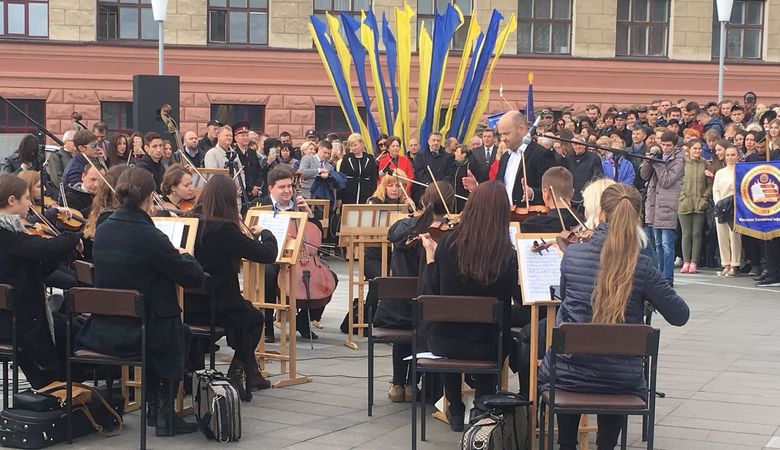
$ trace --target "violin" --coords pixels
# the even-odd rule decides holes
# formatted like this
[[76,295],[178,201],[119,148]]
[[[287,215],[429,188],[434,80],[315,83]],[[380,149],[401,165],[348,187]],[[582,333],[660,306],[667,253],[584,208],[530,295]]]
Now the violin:
[[521,207],[514,205],[510,205],[510,222],[517,222],[521,223],[530,217],[547,214],[549,210],[546,206],[542,205],[530,205],[526,207]]
[[27,235],[36,236],[49,239],[57,236],[53,231],[39,223],[33,224],[22,218],[21,222],[24,227]]
[[561,232],[556,238],[556,243],[559,249],[564,252],[570,244],[589,242],[592,238],[593,234],[593,230],[583,227],[585,226],[578,225],[570,230]]
[[[64,206],[68,210],[70,211],[70,215],[63,211],[58,210],[57,219],[57,223],[61,224],[63,228],[69,231],[80,231],[86,224],[87,220],[80,211]],[[39,209],[39,212],[43,213],[44,209],[53,207],[58,208],[62,208],[56,201],[48,197],[43,197],[43,207],[36,205]]]

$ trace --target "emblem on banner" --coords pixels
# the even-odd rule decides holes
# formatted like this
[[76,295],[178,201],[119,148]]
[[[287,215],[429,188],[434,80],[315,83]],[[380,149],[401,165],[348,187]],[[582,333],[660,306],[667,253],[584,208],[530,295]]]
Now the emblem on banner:
[[740,193],[746,207],[754,214],[758,216],[773,216],[780,212],[780,169],[775,166],[767,164],[763,164],[750,169],[744,176],[740,185]]

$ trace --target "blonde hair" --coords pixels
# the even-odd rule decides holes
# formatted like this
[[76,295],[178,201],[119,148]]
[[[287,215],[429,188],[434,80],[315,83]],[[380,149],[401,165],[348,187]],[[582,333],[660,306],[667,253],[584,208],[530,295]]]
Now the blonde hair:
[[[31,196],[34,188],[36,184],[40,183],[41,181],[40,173],[34,170],[24,170],[17,174],[18,177],[26,182]],[[37,199],[32,199],[33,202]]]
[[310,141],[306,141],[300,146],[300,150],[301,156],[306,156],[306,152],[308,151],[310,147],[316,147],[315,143]]
[[359,142],[362,143],[364,142],[362,136],[358,133],[353,133],[348,137],[347,142],[347,149],[350,153],[352,151],[352,147],[354,144]]
[[624,322],[627,304],[631,296],[635,271],[640,249],[638,230],[641,220],[639,213],[641,205],[641,196],[634,186],[618,183],[606,188],[601,197],[600,205],[609,228],[600,256],[600,264],[592,295],[592,323],[616,324]]
[[[397,183],[400,185],[400,189],[406,189],[405,183],[401,181],[398,177],[389,174],[385,174],[381,179],[376,189],[372,195],[372,197],[379,199],[383,202],[386,200],[387,186],[391,184]],[[399,169],[395,169],[393,172],[405,178],[408,178],[408,176],[403,170]],[[400,201],[403,201],[404,197],[404,193],[401,193]]]
[[500,160],[500,159],[507,150],[507,146],[506,145],[503,141],[499,143],[497,152],[496,156],[496,160]]
[[607,187],[615,184],[614,180],[607,178],[602,178],[589,183],[582,192],[583,204],[585,212],[586,221],[584,223],[589,229],[594,229],[600,224],[599,217],[601,210],[601,205],[600,205],[602,194]]

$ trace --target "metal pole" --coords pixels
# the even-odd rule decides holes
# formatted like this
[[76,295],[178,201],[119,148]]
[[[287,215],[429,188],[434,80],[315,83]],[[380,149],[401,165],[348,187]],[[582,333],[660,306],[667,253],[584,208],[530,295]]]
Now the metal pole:
[[159,75],[164,75],[164,21],[158,21],[159,30],[158,43],[158,69]]
[[724,77],[724,64],[726,49],[726,21],[720,21],[720,37],[719,60],[718,85],[718,102],[720,103],[723,99]]

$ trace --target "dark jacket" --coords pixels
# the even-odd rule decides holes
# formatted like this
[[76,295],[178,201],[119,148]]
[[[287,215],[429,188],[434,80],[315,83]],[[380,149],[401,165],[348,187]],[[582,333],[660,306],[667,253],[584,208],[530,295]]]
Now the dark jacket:
[[601,161],[600,157],[595,153],[586,150],[581,156],[574,153],[567,155],[564,159],[564,165],[572,174],[573,178],[574,192],[573,201],[578,204],[582,202],[582,192],[587,183],[595,179],[602,177],[603,173]]
[[[551,209],[548,213],[543,215],[531,216],[521,223],[521,232],[526,233],[558,233],[562,231],[560,218],[556,209]],[[576,218],[566,209],[561,209],[560,211],[566,230],[569,230],[579,224]]]
[[162,181],[165,171],[165,168],[162,163],[162,159],[158,162],[154,162],[148,154],[146,154],[136,163],[136,167],[144,169],[150,172],[154,177],[158,193],[160,189]]
[[89,164],[86,158],[83,154],[77,153],[73,157],[66,165],[61,178],[65,185],[72,185],[81,182],[83,173],[87,165]]
[[[468,175],[468,171],[471,171],[478,182],[483,182],[487,181],[487,168],[480,161],[476,160],[473,155],[463,164],[458,164],[457,161],[454,167],[453,181],[452,179],[455,194],[468,198],[470,193],[469,191],[464,188],[462,179]],[[466,200],[456,198],[456,211],[453,213],[458,213],[462,212],[465,206]]]
[[[543,174],[550,168],[556,166],[554,152],[549,150],[534,142],[531,142],[526,149],[524,156],[526,160],[527,185],[534,190],[534,196],[530,203],[533,204],[544,204],[541,188],[541,182]],[[515,183],[512,193],[512,205],[521,206],[524,202],[524,194],[522,186],[523,173],[521,164],[518,168],[518,173],[515,179]],[[508,150],[500,160],[496,180],[503,182],[505,178],[505,174],[510,155]]]
[[234,151],[236,151],[239,159],[244,170],[244,180],[247,193],[250,194],[254,187],[260,188],[263,184],[263,180],[261,176],[261,163],[256,150],[248,149],[244,152],[239,149],[237,145],[234,145]]
[[[196,147],[196,152],[195,156],[191,156],[187,151],[186,147],[183,147],[183,151],[187,154],[187,158],[198,168],[203,168],[205,154],[209,149],[202,149],[200,146]],[[177,151],[175,151],[172,156],[172,159],[176,162],[180,164],[187,165],[187,162],[183,159],[181,154]]]
[[[452,182],[455,164],[453,156],[446,153],[442,146],[437,153],[432,152],[429,148],[421,149],[417,154],[413,161],[414,173],[414,179],[425,184],[430,184],[432,180],[427,167],[430,167],[437,181],[441,181]],[[412,197],[416,202],[421,197],[426,188],[415,184],[412,188]]]
[[[261,240],[248,238],[235,224],[227,221],[214,219],[201,219],[199,226],[198,234],[195,246],[195,256],[205,272],[210,275],[217,297],[217,312],[232,309],[240,309],[244,302],[240,289],[238,278],[242,258],[250,261],[267,264],[273,264],[276,258],[277,250],[277,243],[272,233],[268,230],[263,230],[260,236]],[[209,311],[209,300],[203,296],[193,295],[187,295],[185,303],[188,311]]]
[[497,143],[492,146],[490,158],[486,160],[486,148],[484,145],[472,150],[472,159],[476,160],[486,167],[490,167],[495,160],[498,152],[498,145]]
[[[559,355],[556,367],[556,384],[560,389],[595,393],[629,393],[641,396],[645,385],[642,359],[616,356]],[[561,264],[561,290],[563,301],[556,316],[556,326],[565,323],[590,323],[592,319],[591,298],[600,264],[600,256],[607,234],[607,226],[602,224],[597,229],[590,243],[574,244],[568,247]],[[625,313],[625,324],[644,324],[644,301],[649,302],[671,325],[682,326],[689,320],[689,310],[687,305],[663,279],[656,265],[647,257],[640,253],[634,274],[632,292]],[[545,357],[539,372],[539,391],[547,390],[549,375],[549,358]]]
[[91,209],[91,208],[94,195],[82,189],[82,182],[75,183],[77,184],[67,186],[65,192],[65,197],[68,203],[68,206],[81,212],[87,218]]
[[208,151],[217,145],[217,141],[211,141],[205,133],[204,135],[198,142],[197,148],[201,154],[205,156]]
[[376,162],[374,156],[364,152],[362,158],[357,158],[351,153],[346,155],[341,163],[339,171],[345,175],[346,179],[346,186],[340,194],[344,204],[364,204],[376,189],[378,175]]
[[[82,234],[65,232],[56,237],[49,239],[29,235],[16,229],[12,222],[17,218],[0,214],[0,282],[14,286],[17,311],[17,329],[21,352],[27,355],[26,359],[35,363],[35,370],[56,371],[60,369],[59,356],[51,335],[47,318],[44,278],[55,270],[63,259],[73,251]],[[3,310],[0,314],[0,340],[11,340],[11,315]],[[27,373],[28,379],[32,376],[22,364],[22,369]]]
[[[496,297],[501,303],[503,308],[504,326],[503,352],[508,355],[510,348],[510,309],[513,295],[518,284],[518,269],[514,252],[508,255],[503,273],[493,285],[483,286],[472,279],[467,278],[460,273],[458,267],[458,253],[452,245],[459,232],[458,229],[446,234],[439,240],[434,262],[426,265],[420,281],[423,287],[423,294]],[[484,324],[463,324],[431,323],[427,341],[429,349],[435,354],[454,358],[495,359],[497,350],[498,330],[495,326]]]

